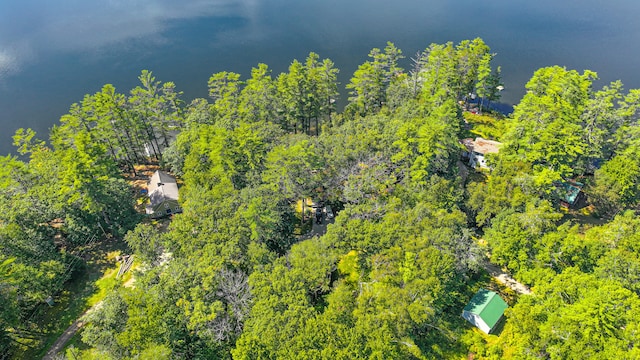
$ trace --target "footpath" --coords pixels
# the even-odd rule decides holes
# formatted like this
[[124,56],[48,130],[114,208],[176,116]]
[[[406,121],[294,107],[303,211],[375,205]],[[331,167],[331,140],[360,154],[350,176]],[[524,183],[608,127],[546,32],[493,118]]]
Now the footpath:
[[58,353],[63,349],[66,344],[77,332],[81,327],[85,324],[83,320],[85,317],[87,315],[98,308],[102,305],[102,301],[100,301],[86,311],[71,325],[70,325],[56,341],[42,359],[45,360],[53,360]]
[[511,275],[503,271],[500,267],[487,261],[483,263],[483,268],[495,279],[499,282],[510,288],[519,294],[529,295],[532,294],[531,290],[525,285],[512,278]]

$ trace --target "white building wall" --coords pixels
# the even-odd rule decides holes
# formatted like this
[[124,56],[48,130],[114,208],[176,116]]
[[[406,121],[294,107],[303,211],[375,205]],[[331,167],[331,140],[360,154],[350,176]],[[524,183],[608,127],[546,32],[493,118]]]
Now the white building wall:
[[477,315],[466,311],[463,311],[462,317],[484,332],[488,334],[489,334],[490,330],[491,330],[489,326]]
[[481,154],[477,154],[474,152],[470,152],[469,159],[470,157],[470,165],[475,168],[488,168],[488,167],[485,160],[483,155]]

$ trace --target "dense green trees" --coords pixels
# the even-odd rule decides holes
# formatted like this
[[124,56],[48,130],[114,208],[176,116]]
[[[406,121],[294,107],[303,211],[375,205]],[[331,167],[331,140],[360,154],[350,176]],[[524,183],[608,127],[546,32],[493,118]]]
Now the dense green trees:
[[7,296],[7,316],[3,323],[2,332],[18,343],[21,338],[37,337],[40,329],[33,321],[33,315],[49,296],[54,296],[81,266],[83,260],[73,255],[105,238],[122,239],[142,217],[134,210],[134,199],[131,187],[122,177],[122,171],[135,174],[134,165],[152,156],[159,156],[169,140],[169,133],[181,124],[179,94],[171,83],[159,84],[148,71],[143,71],[140,78],[144,86],[133,90],[131,97],[116,93],[113,86],[105,85],[99,93],[85,96],[81,102],[72,105],[68,114],[61,117],[60,125],[52,129],[49,144],[37,139],[30,129],[17,131],[13,141],[23,158],[2,157],[0,175],[0,259],[14,259],[8,266],[9,280],[2,279],[2,296]]
[[386,102],[388,88],[402,70],[399,66],[398,61],[403,58],[401,50],[395,47],[394,43],[388,42],[383,53],[379,48],[375,48],[368,54],[372,60],[366,62],[358,67],[346,89],[351,89],[350,105],[356,113],[362,116],[378,112]]
[[[321,63],[318,55],[311,52],[304,63],[294,60],[289,67],[289,72],[280,74],[277,79],[277,87],[284,111],[285,123],[285,130],[289,131],[292,129],[294,133],[299,131],[308,134],[314,133],[318,134],[320,130],[319,121],[325,119],[334,111],[335,102],[338,95],[337,82],[338,69],[334,68],[334,63],[328,59],[324,59]],[[311,131],[313,121],[315,124],[315,131]]]
[[31,145],[26,144],[27,139],[19,135],[16,139],[22,142],[22,148],[30,154],[29,162],[23,162],[11,157],[4,157],[1,176],[0,203],[2,214],[0,221],[0,259],[11,258],[15,261],[7,264],[8,280],[2,279],[2,297],[6,296],[6,312],[11,315],[3,324],[3,333],[8,330],[14,342],[21,338],[37,337],[40,330],[31,315],[49,296],[53,296],[62,289],[63,285],[82,264],[82,260],[72,254],[104,237],[121,238],[138,221],[139,215],[134,211],[130,188],[118,173],[111,159],[102,151],[80,135],[74,136],[74,146],[58,143],[55,149],[45,147],[42,143],[31,140]]
[[[477,270],[481,255],[465,226],[465,216],[458,208],[461,191],[456,187],[457,136],[461,119],[454,92],[445,94],[439,109],[415,112],[397,96],[394,112],[348,121],[332,116],[337,93],[336,70],[331,62],[311,53],[304,63],[294,61],[287,72],[273,79],[266,64],[253,69],[250,80],[242,81],[240,75],[226,72],[213,75],[208,83],[213,104],[198,99],[176,114],[183,114],[182,130],[162,158],[185,180],[181,192],[184,214],[175,217],[168,232],[161,235],[147,225],[139,226],[124,238],[152,269],[137,275],[136,289],[118,289],[86,331],[85,341],[112,357],[135,357],[150,352],[189,357],[212,356],[219,358],[308,357],[353,357],[353,348],[361,348],[358,357],[399,357],[444,354],[449,350],[430,348],[431,341],[450,340],[458,319],[443,318],[437,314],[456,314],[461,301],[452,295],[464,288],[458,280]],[[325,239],[313,239],[298,243],[293,231],[297,225],[293,204],[309,197],[348,205]],[[388,90],[402,75],[400,50],[389,44],[383,52],[374,49],[371,54],[375,75],[380,83],[372,106],[377,111],[384,109]],[[112,309],[129,314],[109,323]],[[171,261],[162,265],[163,253],[171,253]],[[350,256],[355,264],[339,268]],[[410,96],[419,101],[418,92]]]
[[573,268],[568,268],[565,272],[535,288],[536,296],[523,297],[516,306],[509,310],[507,314],[513,321],[509,322],[503,351],[514,357],[525,358],[544,357],[552,359],[581,358],[607,359],[616,357],[634,358],[639,355],[636,343],[638,339],[636,318],[640,303],[635,294],[615,283],[599,279]]
[[538,70],[527,84],[528,92],[516,107],[512,128],[505,136],[506,145],[504,153],[532,165],[537,175],[544,178],[537,181],[540,183],[553,181],[572,176],[580,157],[585,154],[587,143],[582,139],[581,117],[589,97],[591,81],[595,76],[593,72],[578,73],[555,66]]
[[[133,287],[116,287],[89,317],[81,339],[102,358],[337,359],[389,359],[474,358],[637,358],[637,319],[640,302],[639,194],[638,90],[624,93],[620,81],[593,91],[594,73],[551,67],[538,70],[527,84],[528,91],[510,118],[494,118],[503,147],[491,161],[492,171],[470,174],[460,160],[460,138],[474,135],[461,114],[472,92],[492,102],[499,98],[500,70],[490,67],[494,55],[480,38],[459,43],[433,44],[415,56],[410,71],[402,69],[402,51],[389,42],[383,50],[373,49],[347,85],[351,96],[343,114],[336,113],[337,70],[331,61],[311,52],[304,62],[294,60],[285,73],[274,76],[267,65],[259,64],[246,80],[232,71],[213,74],[208,82],[209,98],[183,104],[173,83],[162,83],[143,70],[139,86],[126,95],[117,93],[111,85],[73,105],[52,133],[49,146],[28,129],[16,133],[16,145],[27,161],[8,156],[0,159],[0,349],[9,349],[29,311],[59,289],[79,262],[72,254],[75,248],[104,235],[124,240],[142,263]],[[134,164],[155,160],[181,177],[182,214],[174,216],[166,232],[140,221],[133,210],[131,192],[121,173],[135,174]],[[493,287],[482,270],[486,260],[500,266],[533,289],[533,295],[517,295],[503,290],[511,305],[502,334],[490,339],[465,324],[459,312],[478,287]],[[602,219],[598,221],[559,209],[556,190],[558,182],[577,178],[585,184],[584,191]],[[302,235],[307,219],[296,207],[308,198],[333,204],[338,217],[315,237]]]
[[251,71],[251,78],[242,82],[238,73],[224,72],[213,74],[209,80],[209,96],[213,101],[211,111],[218,125],[232,130],[241,123],[248,123],[260,121],[266,121],[279,125],[283,130],[308,134],[319,134],[320,124],[328,119],[331,113],[335,112],[335,102],[338,95],[337,80],[338,70],[329,59],[320,60],[319,55],[311,52],[304,63],[297,60],[292,61],[287,73],[282,73],[274,80],[267,65],[260,64]]
[[[624,94],[621,82],[615,82],[595,92],[591,87],[596,74],[586,71],[582,74],[556,66],[538,70],[527,85],[528,92],[518,105],[502,139],[505,144],[496,159],[495,168],[485,181],[471,184],[467,203],[478,225],[482,226],[494,262],[507,268],[522,281],[532,286],[535,295],[521,297],[517,305],[507,312],[509,320],[498,342],[491,346],[474,348],[484,358],[590,358],[637,357],[635,323],[631,320],[637,310],[637,249],[629,246],[639,217],[632,210],[638,211],[636,144],[628,135],[638,130],[637,89]],[[590,225],[594,219],[574,215],[564,216],[558,210],[557,185],[572,179],[584,183],[583,191],[597,214],[609,222],[599,226],[578,224],[577,219]]]
[[[457,312],[455,294],[460,284],[456,281],[467,269],[456,270],[456,249],[449,232],[449,221],[464,221],[464,215],[444,211],[437,218],[452,218],[441,222],[430,216],[423,216],[426,209],[407,210],[397,201],[390,201],[379,220],[365,220],[358,217],[359,211],[348,214],[346,208],[324,238],[307,240],[293,246],[287,258],[262,271],[254,272],[250,278],[255,304],[233,354],[236,358],[261,358],[275,356],[286,358],[298,358],[301,353],[310,358],[397,358],[435,356],[442,355],[444,350],[436,350],[425,345],[431,341],[447,339],[450,331],[446,314],[450,311]],[[400,220],[406,217],[411,218],[406,222]]]
[[640,158],[632,154],[628,154],[623,153],[614,157],[595,172],[594,183],[591,194],[595,203],[597,204],[599,212],[604,215],[614,215],[626,209],[632,208],[636,208],[640,202]]
[[8,258],[2,257],[0,264],[0,301],[2,304],[2,308],[0,311],[0,351],[8,354],[11,340],[7,330],[14,327],[18,324],[19,316],[19,308],[17,300],[17,290],[15,286],[12,282],[11,270],[10,266],[15,260],[15,258]]

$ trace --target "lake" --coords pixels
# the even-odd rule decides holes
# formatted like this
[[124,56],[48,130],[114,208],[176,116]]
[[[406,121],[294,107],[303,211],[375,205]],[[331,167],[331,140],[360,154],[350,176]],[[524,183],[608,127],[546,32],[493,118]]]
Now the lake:
[[504,103],[517,103],[524,93],[524,85],[536,69],[553,64],[579,70],[590,69],[601,75],[597,87],[621,78],[627,88],[640,88],[640,72],[636,64],[640,54],[640,20],[640,2],[636,0],[546,0],[530,1],[508,0],[477,1],[415,0],[235,0],[71,0],[61,1],[39,0],[1,0],[0,8],[0,154],[16,153],[11,144],[11,136],[18,127],[32,127],[45,139],[48,130],[67,111],[72,103],[81,100],[84,94],[97,92],[104,83],[113,83],[120,92],[127,92],[138,83],[137,77],[142,69],[152,70],[159,81],[174,81],[186,100],[207,95],[206,83],[211,74],[221,71],[235,71],[248,78],[251,68],[260,62],[267,63],[276,75],[285,70],[294,58],[302,60],[312,51],[333,60],[339,69],[343,104],[346,97],[344,87],[358,65],[365,61],[371,47],[384,47],[387,41],[392,41],[409,57],[430,44],[482,37],[496,54],[494,65],[501,65],[505,89],[502,94]]

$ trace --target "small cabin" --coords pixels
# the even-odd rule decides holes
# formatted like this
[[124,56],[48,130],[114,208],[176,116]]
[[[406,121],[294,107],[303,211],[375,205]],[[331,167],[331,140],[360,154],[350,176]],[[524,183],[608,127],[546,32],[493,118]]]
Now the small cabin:
[[473,297],[463,310],[462,317],[487,334],[493,333],[500,321],[503,317],[504,313],[508,306],[504,300],[496,293],[492,291],[484,289],[480,289]]
[[152,176],[148,184],[149,205],[146,206],[146,213],[153,218],[157,218],[183,212],[177,199],[179,199],[178,186],[175,178],[167,173],[160,171],[156,171]]
[[489,168],[486,163],[485,156],[487,154],[494,154],[499,152],[499,149],[502,143],[496,141],[484,139],[480,137],[478,137],[473,140],[471,138],[465,139],[461,141],[463,145],[467,148],[467,154],[469,161],[469,165],[474,168],[483,168],[487,169]]
[[554,195],[561,206],[572,209],[579,209],[586,206],[586,195],[582,191],[584,184],[574,181],[568,180],[566,181],[557,181],[552,184],[555,186]]

